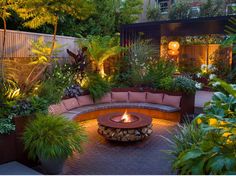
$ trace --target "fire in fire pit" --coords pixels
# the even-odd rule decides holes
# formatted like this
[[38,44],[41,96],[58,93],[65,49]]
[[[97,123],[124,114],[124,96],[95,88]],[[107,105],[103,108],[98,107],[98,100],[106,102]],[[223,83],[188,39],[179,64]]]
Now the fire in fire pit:
[[111,117],[111,120],[115,122],[124,123],[130,123],[138,120],[138,117],[135,116],[127,113],[127,109],[124,114],[121,116],[119,116]]
[[136,141],[141,140],[151,135],[152,131],[152,118],[148,116],[144,115],[140,113],[130,112],[128,114],[127,109],[124,114],[120,113],[110,113],[100,117],[98,117],[98,123],[99,129],[98,127],[98,132],[107,139],[109,140],[122,141]]

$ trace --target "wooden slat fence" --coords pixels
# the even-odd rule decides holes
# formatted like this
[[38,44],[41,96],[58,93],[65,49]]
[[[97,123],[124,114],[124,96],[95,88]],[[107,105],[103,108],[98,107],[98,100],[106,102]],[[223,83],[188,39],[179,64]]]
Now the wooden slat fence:
[[[35,33],[19,31],[7,30],[6,34],[5,55],[6,58],[11,58],[32,57],[32,55],[33,55],[30,49],[30,40],[32,40],[36,41],[39,37],[43,36],[45,41],[52,41],[52,35],[39,33]],[[67,58],[69,57],[66,51],[66,49],[70,49],[71,51],[76,52],[78,48],[76,41],[77,38],[74,37],[62,36],[57,35],[56,40],[58,44],[63,45],[63,46],[60,53],[58,53],[58,57],[63,58]],[[2,52],[3,31],[4,30],[0,29],[0,52]]]

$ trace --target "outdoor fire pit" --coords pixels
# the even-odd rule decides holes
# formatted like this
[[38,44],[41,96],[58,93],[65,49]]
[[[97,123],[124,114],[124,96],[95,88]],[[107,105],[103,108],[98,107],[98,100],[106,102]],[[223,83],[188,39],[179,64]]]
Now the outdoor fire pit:
[[151,135],[152,131],[152,118],[147,116],[140,113],[130,112],[128,114],[126,110],[124,114],[120,113],[109,113],[105,115],[98,118],[98,124],[99,128],[98,129],[98,133],[105,137],[106,139],[116,141],[138,141],[143,139]]

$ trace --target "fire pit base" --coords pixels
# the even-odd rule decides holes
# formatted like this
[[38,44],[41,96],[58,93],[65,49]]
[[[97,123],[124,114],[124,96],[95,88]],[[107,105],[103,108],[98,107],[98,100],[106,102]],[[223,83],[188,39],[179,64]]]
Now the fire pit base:
[[113,128],[101,125],[99,125],[98,132],[100,134],[106,138],[106,139],[116,141],[128,142],[129,141],[137,141],[142,140],[147,137],[151,135],[152,131],[152,124],[149,125],[145,127],[137,128],[133,129],[129,129]]
[[[152,118],[148,116],[144,115],[140,113],[132,112],[127,113],[127,110],[123,115],[120,113],[109,113],[103,116],[99,117],[98,118],[98,133],[105,137],[106,139],[116,141],[124,141],[122,142],[131,141],[137,141],[142,140],[147,137],[151,135],[152,131]],[[125,122],[121,120],[124,117],[130,118],[131,122]]]

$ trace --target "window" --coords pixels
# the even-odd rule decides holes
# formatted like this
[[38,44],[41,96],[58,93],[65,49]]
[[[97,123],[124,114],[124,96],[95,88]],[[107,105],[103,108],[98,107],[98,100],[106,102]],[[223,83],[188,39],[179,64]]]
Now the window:
[[159,5],[161,13],[164,14],[168,13],[168,0],[159,0]]
[[235,15],[236,13],[235,9],[236,7],[236,3],[230,3],[232,4],[227,4],[226,9],[226,15]]
[[196,6],[197,7],[191,7],[188,12],[188,16],[191,18],[198,18],[200,15],[200,7]]

